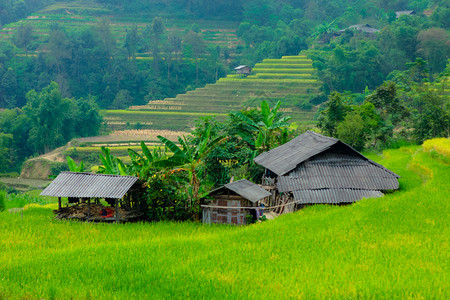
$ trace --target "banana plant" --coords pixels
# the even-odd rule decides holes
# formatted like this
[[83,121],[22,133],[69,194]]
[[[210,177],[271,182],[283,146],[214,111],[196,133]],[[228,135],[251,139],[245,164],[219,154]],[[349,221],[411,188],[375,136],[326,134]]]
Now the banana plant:
[[220,136],[213,139],[210,139],[211,128],[208,126],[197,144],[193,144],[188,141],[185,136],[181,137],[178,137],[178,141],[181,146],[181,148],[173,142],[162,136],[158,136],[158,139],[162,141],[168,149],[172,151],[173,155],[166,159],[153,162],[153,166],[166,167],[173,168],[180,171],[184,171],[188,172],[191,192],[190,192],[191,204],[194,204],[197,210],[196,219],[198,221],[200,217],[200,200],[199,193],[202,183],[199,178],[198,173],[199,168],[204,162],[204,160],[209,152],[219,143],[225,139]]
[[141,143],[142,155],[133,150],[129,148],[128,153],[131,160],[131,164],[128,168],[129,175],[130,174],[138,177],[144,181],[147,181],[150,175],[152,169],[154,169],[153,162],[157,161],[162,160],[167,157],[165,151],[160,148],[150,151],[143,141]]
[[127,171],[127,169],[123,162],[118,158],[112,155],[111,156],[110,149],[109,149],[103,146],[101,148],[102,154],[99,155],[103,165],[99,167],[99,173],[106,174],[118,175],[122,175],[124,176],[129,175]]
[[[261,102],[261,117],[262,121],[257,122],[250,118],[240,111],[236,112],[231,112],[230,115],[243,122],[245,129],[238,134],[242,137],[241,138],[257,148],[267,151],[271,149],[274,137],[273,133],[277,131],[282,131],[282,129],[289,126],[287,122],[292,118],[289,116],[277,119],[276,116],[280,107],[281,103],[279,100],[271,110],[266,100]],[[254,139],[255,134],[257,139]],[[250,140],[252,136],[253,140]]]
[[84,165],[83,161],[81,161],[79,167],[76,163],[70,156],[67,156],[66,158],[69,169],[72,172],[84,172]]

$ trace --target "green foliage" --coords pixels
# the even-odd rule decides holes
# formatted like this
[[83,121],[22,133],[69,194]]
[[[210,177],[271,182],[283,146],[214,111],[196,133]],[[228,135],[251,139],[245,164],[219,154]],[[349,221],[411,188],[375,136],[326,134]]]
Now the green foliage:
[[142,155],[130,148],[128,148],[128,153],[131,160],[131,164],[127,168],[127,174],[130,175],[139,177],[143,181],[148,181],[151,177],[151,176],[155,171],[154,162],[166,159],[167,155],[164,148],[164,152],[161,148],[152,148],[152,152],[143,141],[140,145],[142,151]]
[[122,175],[123,176],[128,175],[127,170],[123,162],[118,158],[110,154],[110,149],[103,146],[101,148],[102,154],[99,155],[101,161],[103,165],[99,167],[99,173],[106,174],[118,175]]
[[83,161],[80,161],[80,165],[78,166],[74,160],[69,156],[66,157],[66,158],[69,169],[72,172],[84,172],[84,165]]
[[[271,109],[267,101],[263,100],[261,103],[261,108],[260,115],[255,119],[249,117],[242,111],[234,112],[230,112],[231,117],[241,121],[244,126],[243,130],[237,132],[246,142],[247,142],[257,148],[259,148],[263,151],[267,151],[275,146],[276,133],[282,132],[282,128],[290,126],[287,122],[292,117],[281,117],[278,113],[281,103],[279,100]],[[255,140],[252,139],[256,136]]]
[[5,205],[7,194],[5,191],[1,190],[0,191],[0,211],[1,213],[4,209],[5,211]]
[[[32,204],[45,205],[50,203],[50,201],[41,197],[27,194],[10,193],[9,195],[5,190],[0,190],[0,203],[3,198],[3,205],[4,203],[3,209],[18,208],[22,208],[29,204]],[[0,204],[0,211],[2,210],[1,207],[1,202]]]
[[325,104],[326,109],[322,111],[318,119],[319,123],[318,122],[318,127],[322,129],[327,135],[331,136],[335,136],[338,123],[344,120],[345,115],[349,108],[343,102],[339,93],[333,92],[330,96],[328,101]]
[[96,135],[100,126],[101,118],[99,115],[98,108],[92,100],[84,100],[82,99],[77,102],[73,99],[63,98],[57,83],[53,82],[39,93],[33,90],[27,93],[27,103],[22,110],[27,117],[30,123],[30,128],[28,141],[34,149],[35,153],[46,153],[72,139],[73,137],[83,135]]
[[112,107],[110,108],[117,109],[125,109],[129,107],[129,106],[133,104],[133,99],[129,91],[127,90],[120,90],[117,94],[112,104]]
[[27,25],[22,25],[15,30],[13,37],[13,41],[16,46],[23,49],[25,52],[27,56],[30,49],[31,42],[33,41],[33,27],[29,24],[25,24]]
[[186,182],[176,172],[172,172],[162,172],[156,173],[148,179],[147,184],[148,188],[147,189],[146,195],[148,207],[148,216],[150,221],[162,221],[167,220],[182,221],[190,219],[192,216],[192,212],[189,206],[189,198],[185,192],[185,186]]
[[44,88],[41,92],[31,91],[27,94],[27,104],[21,109],[17,108],[0,112],[0,151],[5,151],[5,149],[9,149],[2,157],[3,160],[9,160],[2,163],[5,167],[18,171],[25,158],[35,154],[47,152],[67,142],[75,137],[96,135],[98,133],[102,119],[99,114],[98,107],[95,103],[92,97],[85,99],[76,99],[63,98],[58,85],[54,82]]
[[357,112],[349,112],[345,117],[343,121],[339,123],[336,130],[336,134],[339,139],[343,142],[351,146],[359,151],[363,149],[366,141],[364,135],[364,122],[362,116]]
[[447,107],[443,98],[431,92],[429,92],[422,95],[421,100],[421,105],[417,111],[414,111],[414,130],[413,134],[417,143],[421,143],[427,139],[438,137],[448,137],[450,133],[449,131],[450,121],[450,114],[448,104]]
[[13,161],[13,157],[14,157],[12,150],[13,139],[13,135],[11,134],[7,134],[0,132],[0,172],[5,172],[11,169]]
[[195,144],[191,143],[184,137],[177,137],[181,147],[179,147],[173,142],[162,136],[157,136],[165,145],[169,149],[173,152],[173,155],[166,159],[154,162],[153,165],[157,167],[174,168],[177,170],[188,172],[190,188],[188,190],[190,201],[190,205],[196,213],[196,220],[200,220],[200,202],[203,185],[207,184],[199,178],[199,170],[202,166],[208,153],[212,151],[217,144],[225,139],[221,135],[211,139],[211,127],[208,126]]

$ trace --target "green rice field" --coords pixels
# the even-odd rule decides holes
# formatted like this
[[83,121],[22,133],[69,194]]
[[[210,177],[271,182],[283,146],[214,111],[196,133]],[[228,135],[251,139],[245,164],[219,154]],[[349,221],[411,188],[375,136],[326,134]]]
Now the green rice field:
[[[146,26],[151,24],[153,17],[141,17],[134,15],[121,15],[115,11],[108,5],[103,5],[91,0],[78,0],[67,2],[56,2],[18,22],[7,24],[0,31],[0,39],[10,39],[17,27],[26,24],[30,24],[33,28],[34,36],[36,40],[32,42],[41,45],[48,43],[48,34],[52,23],[56,21],[65,28],[69,28],[73,29],[88,25],[95,26],[101,19],[106,17],[110,21],[111,31],[118,41],[124,42],[127,30],[136,24],[138,31],[142,32]],[[196,20],[195,23],[200,26],[205,43],[217,45],[230,48],[232,57],[235,55],[234,49],[238,45],[244,43],[236,36],[236,30],[239,26],[239,22],[232,21],[202,20]],[[195,21],[187,19],[185,15],[166,17],[155,11],[155,16],[160,16],[164,18],[167,32],[182,35],[185,29],[190,27]],[[138,53],[137,59],[153,59],[147,57],[149,53]],[[37,53],[42,50],[36,50]]]
[[5,211],[0,213],[0,298],[13,299],[131,299],[158,298],[255,299],[259,298],[280,299],[449,299],[449,211],[448,200],[449,184],[448,141],[441,142],[439,147],[428,144],[426,152],[421,146],[411,146],[368,156],[400,175],[400,190],[378,199],[365,199],[348,206],[317,205],[265,222],[243,227],[229,226],[205,226],[195,223],[179,223],[97,224],[54,220],[51,210],[56,204],[26,206],[22,216]]
[[286,114],[293,117],[293,121],[297,123],[310,124],[314,123],[314,118],[317,108],[311,104],[309,110],[302,109],[303,105],[321,94],[321,83],[312,67],[312,61],[304,55],[286,56],[279,59],[267,59],[255,66],[251,75],[244,77],[232,74],[220,79],[214,84],[208,84],[204,87],[178,95],[174,98],[168,98],[158,101],[151,101],[146,105],[131,108],[127,111],[106,111],[105,118],[110,129],[122,129],[126,122],[134,125],[138,122],[146,128],[180,130],[188,131],[197,116],[214,115],[223,120],[230,111],[236,111],[246,108],[256,108],[260,106],[261,101],[266,100],[273,105],[278,100],[282,101],[282,108]]

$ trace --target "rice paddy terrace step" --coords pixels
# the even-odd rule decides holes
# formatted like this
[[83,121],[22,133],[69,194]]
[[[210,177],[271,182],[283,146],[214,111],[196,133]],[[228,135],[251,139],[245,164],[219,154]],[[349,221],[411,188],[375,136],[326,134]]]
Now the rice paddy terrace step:
[[317,77],[316,71],[312,66],[312,61],[304,55],[297,56],[286,56],[280,59],[266,59],[256,65],[251,75],[247,77],[239,77],[232,75],[220,79],[214,84],[208,84],[201,88],[178,95],[174,98],[167,98],[163,100],[151,101],[146,105],[133,107],[128,110],[108,113],[105,118],[107,122],[112,122],[114,126],[134,126],[138,124],[144,128],[161,129],[188,130],[194,126],[195,119],[213,114],[220,120],[225,119],[229,112],[251,107],[258,107],[261,101],[265,99],[273,102],[278,100],[285,101],[281,109],[287,115],[291,115],[296,122],[313,122],[315,108],[309,111],[302,110],[296,105],[298,101],[307,101],[320,94],[321,82]]

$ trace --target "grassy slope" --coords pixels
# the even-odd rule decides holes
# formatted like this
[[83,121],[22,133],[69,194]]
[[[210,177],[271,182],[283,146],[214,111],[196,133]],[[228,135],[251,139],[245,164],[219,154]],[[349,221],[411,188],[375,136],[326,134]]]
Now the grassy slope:
[[246,227],[220,226],[204,226],[188,223],[128,224],[123,225],[93,224],[53,221],[50,209],[29,207],[24,213],[24,220],[17,214],[0,213],[0,287],[5,296],[41,298],[149,298],[191,297],[196,298],[258,298],[263,295],[269,298],[368,298],[449,298],[448,267],[448,208],[449,166],[434,153],[423,152],[421,146],[384,151],[383,156],[370,156],[403,177],[399,181],[402,190],[377,200],[370,199],[348,206],[313,206],[293,214],[285,215],[276,220]]

